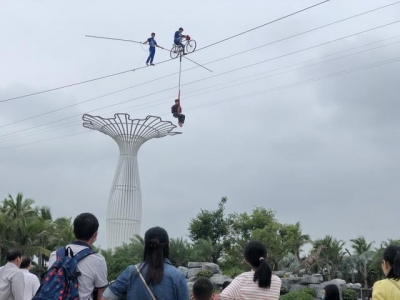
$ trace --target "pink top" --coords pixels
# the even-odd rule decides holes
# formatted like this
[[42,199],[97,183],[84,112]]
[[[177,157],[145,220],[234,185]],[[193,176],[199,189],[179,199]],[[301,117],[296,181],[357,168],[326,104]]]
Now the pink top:
[[263,288],[258,287],[258,283],[253,281],[254,271],[249,271],[242,274],[238,276],[232,281],[230,285],[225,288],[220,295],[220,300],[226,300],[230,299],[237,300],[279,300],[280,294],[281,283],[281,279],[275,275],[272,275],[271,280],[271,285],[269,289]]

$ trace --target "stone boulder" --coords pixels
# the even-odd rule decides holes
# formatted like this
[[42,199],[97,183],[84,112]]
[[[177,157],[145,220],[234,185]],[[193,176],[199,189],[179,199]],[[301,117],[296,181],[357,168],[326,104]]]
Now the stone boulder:
[[214,274],[222,274],[218,265],[213,263],[202,263],[201,268],[202,270],[206,270],[210,271]]
[[193,268],[189,268],[188,271],[187,278],[195,277],[196,276],[198,272],[202,270],[200,267],[195,267]]
[[221,288],[224,282],[227,281],[231,282],[233,279],[227,276],[220,274],[214,274],[210,279],[214,286],[214,287],[219,288]]

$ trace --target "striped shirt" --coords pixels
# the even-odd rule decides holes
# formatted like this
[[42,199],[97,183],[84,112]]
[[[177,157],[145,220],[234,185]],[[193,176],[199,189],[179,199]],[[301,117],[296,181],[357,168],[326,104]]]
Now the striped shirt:
[[229,300],[227,299],[236,300],[279,300],[280,294],[281,283],[281,279],[275,275],[272,275],[271,280],[271,285],[269,289],[265,288],[259,288],[258,283],[253,281],[254,271],[249,271],[242,274],[238,276],[232,281],[230,285],[225,288],[220,295],[220,300]]

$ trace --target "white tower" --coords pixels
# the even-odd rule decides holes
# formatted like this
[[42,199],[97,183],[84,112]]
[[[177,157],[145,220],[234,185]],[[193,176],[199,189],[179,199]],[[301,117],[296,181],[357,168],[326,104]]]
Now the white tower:
[[162,121],[160,117],[148,116],[144,119],[130,119],[129,114],[119,113],[114,115],[114,118],[104,118],[97,116],[92,116],[87,114],[83,115],[83,126],[90,129],[97,130],[111,137],[117,142],[120,152],[119,160],[110,192],[107,213],[107,239],[109,248],[114,249],[124,243],[128,243],[133,236],[140,233],[142,210],[142,203],[140,182],[137,158],[138,151],[142,144],[153,138],[160,138],[169,135],[176,135],[180,132],[170,132],[177,127],[168,121]]

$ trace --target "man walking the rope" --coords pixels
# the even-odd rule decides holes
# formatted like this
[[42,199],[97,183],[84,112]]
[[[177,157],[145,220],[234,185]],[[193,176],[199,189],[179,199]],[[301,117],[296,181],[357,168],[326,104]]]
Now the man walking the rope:
[[157,43],[154,38],[155,36],[155,32],[151,33],[151,37],[146,40],[143,44],[149,44],[149,53],[150,53],[148,58],[146,62],[147,67],[148,66],[150,62],[150,65],[154,66],[153,61],[155,54],[156,47],[163,49],[165,49],[162,47],[157,45]]
[[175,102],[175,106],[174,104],[171,108],[171,112],[173,115],[173,117],[178,118],[178,124],[181,128],[183,125],[185,120],[185,116],[186,115],[182,114],[182,108],[181,108],[179,99],[176,99]]

